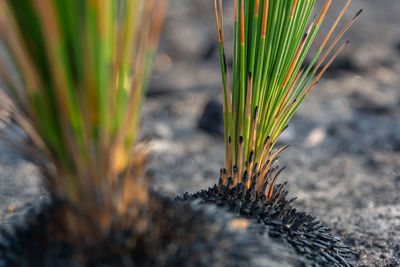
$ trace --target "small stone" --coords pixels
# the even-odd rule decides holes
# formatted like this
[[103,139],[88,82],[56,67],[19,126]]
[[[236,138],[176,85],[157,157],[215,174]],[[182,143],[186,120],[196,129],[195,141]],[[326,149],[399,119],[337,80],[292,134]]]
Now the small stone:
[[326,136],[326,131],[324,128],[318,127],[311,131],[305,141],[306,146],[309,147],[314,147],[322,143],[324,140]]
[[173,132],[172,134],[172,130],[168,124],[164,122],[155,122],[153,125],[152,133],[148,134],[151,138],[156,139],[168,139],[172,138]]
[[8,208],[8,212],[10,213],[14,213],[16,209],[16,205],[17,204],[13,203],[9,205]]
[[207,104],[199,121],[199,128],[205,131],[210,134],[221,136],[222,136],[224,132],[223,115],[223,109],[222,104],[218,101],[214,100],[210,100]]
[[250,224],[249,220],[241,218],[237,218],[230,220],[229,224],[231,228],[238,230],[241,232],[245,232],[247,228],[248,228]]

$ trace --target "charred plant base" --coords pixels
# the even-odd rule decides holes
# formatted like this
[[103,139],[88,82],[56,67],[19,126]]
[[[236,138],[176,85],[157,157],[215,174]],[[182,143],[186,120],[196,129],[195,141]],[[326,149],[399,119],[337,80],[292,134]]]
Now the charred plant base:
[[134,224],[128,229],[123,229],[108,233],[94,240],[86,240],[82,237],[74,242],[62,238],[63,225],[58,219],[59,206],[48,201],[27,211],[25,215],[9,225],[9,229],[0,228],[0,266],[141,266],[303,266],[309,263],[301,257],[298,257],[293,251],[270,239],[261,237],[265,229],[244,219],[239,219],[212,205],[200,204],[200,200],[187,203],[182,203],[160,197],[152,193],[149,208],[144,214],[148,223],[145,231],[137,231]]
[[[322,224],[314,217],[298,211],[291,205],[295,199],[286,200],[288,192],[284,190],[273,199],[267,202],[265,201],[265,197],[260,198],[256,198],[254,190],[250,189],[246,191],[241,183],[231,188],[222,184],[220,179],[220,183],[211,188],[192,194],[185,193],[182,197],[177,197],[177,199],[183,201],[201,199],[203,203],[213,203],[220,207],[224,207],[242,217],[249,219],[254,219],[265,226],[268,232],[268,236],[294,248],[296,252],[312,262],[312,266],[353,266],[351,262],[355,253],[341,243],[340,239],[332,235],[330,229]],[[282,186],[278,185],[274,188],[279,188]]]

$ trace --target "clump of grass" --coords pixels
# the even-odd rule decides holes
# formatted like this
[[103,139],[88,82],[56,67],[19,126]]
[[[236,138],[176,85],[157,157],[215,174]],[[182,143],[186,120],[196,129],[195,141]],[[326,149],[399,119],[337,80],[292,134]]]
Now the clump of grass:
[[[5,91],[12,102],[7,105],[13,121],[25,131],[35,149],[44,155],[52,164],[41,164],[41,172],[53,198],[72,204],[77,213],[66,213],[66,224],[77,233],[108,229],[115,218],[133,218],[138,207],[147,201],[147,186],[143,172],[145,153],[143,148],[138,148],[135,144],[140,118],[140,111],[148,83],[168,0],[93,0],[89,1],[73,0],[28,0],[12,1],[0,1],[0,40],[3,49],[10,53],[0,55],[0,71]],[[77,221],[86,216],[93,224],[83,225]],[[29,156],[38,159],[29,148]]]
[[230,86],[225,56],[222,0],[214,0],[216,22],[222,77],[225,143],[225,165],[221,172],[222,184],[232,186],[243,183],[247,190],[253,186],[259,197],[264,196],[268,200],[275,198],[283,189],[274,190],[276,180],[281,170],[275,164],[279,154],[286,146],[273,150],[278,138],[285,129],[299,106],[319,81],[326,70],[347,45],[348,41],[340,43],[341,38],[360,14],[361,10],[350,20],[330,43],[331,36],[351,2],[348,0],[328,32],[321,40],[323,40],[309,64],[304,66],[303,63],[318,33],[333,0],[326,0],[324,6],[315,17],[311,18],[316,0],[234,0],[234,9],[233,79]]

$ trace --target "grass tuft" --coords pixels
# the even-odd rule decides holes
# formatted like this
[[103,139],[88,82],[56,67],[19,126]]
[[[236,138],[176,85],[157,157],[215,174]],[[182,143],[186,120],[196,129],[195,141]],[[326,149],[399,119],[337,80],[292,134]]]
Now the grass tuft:
[[313,57],[309,65],[303,66],[304,60],[319,33],[319,30],[333,0],[326,0],[322,9],[312,18],[316,0],[234,0],[234,33],[232,86],[230,86],[225,54],[222,0],[214,0],[216,23],[222,80],[225,142],[225,161],[224,168],[221,172],[222,184],[234,186],[243,182],[248,190],[254,182],[259,197],[271,199],[274,187],[281,170],[273,166],[279,154],[286,146],[275,151],[274,148],[278,138],[287,126],[299,106],[319,81],[326,70],[347,45],[348,41],[338,44],[343,35],[360,15],[361,10],[349,21],[332,41],[331,36],[352,1],[348,0]]
[[[18,0],[0,1],[0,47],[9,53],[0,53],[0,69],[4,90],[12,101],[6,106],[13,121],[23,129],[31,140],[33,150],[24,148],[32,159],[37,159],[38,152],[44,155],[52,164],[40,163],[44,180],[54,198],[68,202],[82,214],[86,214],[99,229],[107,229],[115,216],[132,216],[131,206],[144,203],[147,197],[147,185],[142,171],[146,154],[142,148],[134,148],[140,119],[140,111],[149,80],[168,0],[151,0],[147,1],[133,0]],[[81,217],[69,214],[66,219],[70,227],[82,228],[77,221]],[[86,226],[85,232],[92,232],[91,226]]]

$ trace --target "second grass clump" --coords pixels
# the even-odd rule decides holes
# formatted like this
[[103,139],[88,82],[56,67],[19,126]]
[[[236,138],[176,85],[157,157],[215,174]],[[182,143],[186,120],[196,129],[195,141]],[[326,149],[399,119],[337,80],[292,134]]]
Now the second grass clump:
[[[222,91],[225,145],[225,164],[221,170],[218,185],[191,195],[187,194],[178,199],[184,200],[200,198],[205,202],[225,207],[241,216],[255,219],[269,228],[269,235],[289,244],[300,254],[312,259],[316,264],[347,266],[353,252],[341,244],[339,239],[333,236],[328,228],[319,223],[317,219],[307,214],[298,212],[292,205],[293,199],[287,200],[287,183],[278,183],[278,177],[283,169],[277,165],[279,154],[288,145],[274,149],[279,137],[300,105],[322,77],[326,70],[349,42],[340,40],[360,14],[361,10],[353,17],[334,35],[335,31],[352,0],[346,2],[326,34],[319,31],[333,0],[325,0],[322,8],[313,15],[316,9],[316,0],[234,0],[233,64],[231,80],[226,61],[222,0],[214,0],[218,46],[222,78]],[[314,54],[310,55],[311,47],[316,39],[320,42]],[[304,64],[307,55],[309,64]]]
[[[334,31],[351,2],[348,0],[330,29],[323,37],[319,30],[332,2],[326,1],[321,10],[311,19],[316,0],[298,0],[282,1],[266,0],[234,1],[234,40],[232,85],[230,85],[225,53],[222,0],[214,0],[218,40],[222,77],[225,141],[225,163],[222,172],[223,184],[237,185],[242,182],[248,190],[257,175],[256,189],[258,196],[265,195],[269,200],[279,170],[272,168],[278,155],[286,146],[273,152],[277,140],[300,105],[318,82],[327,69],[348,43],[347,41],[340,42],[341,38],[362,11],[357,13],[342,29],[332,41],[328,44]],[[317,35],[322,42],[308,65],[302,65]]]

